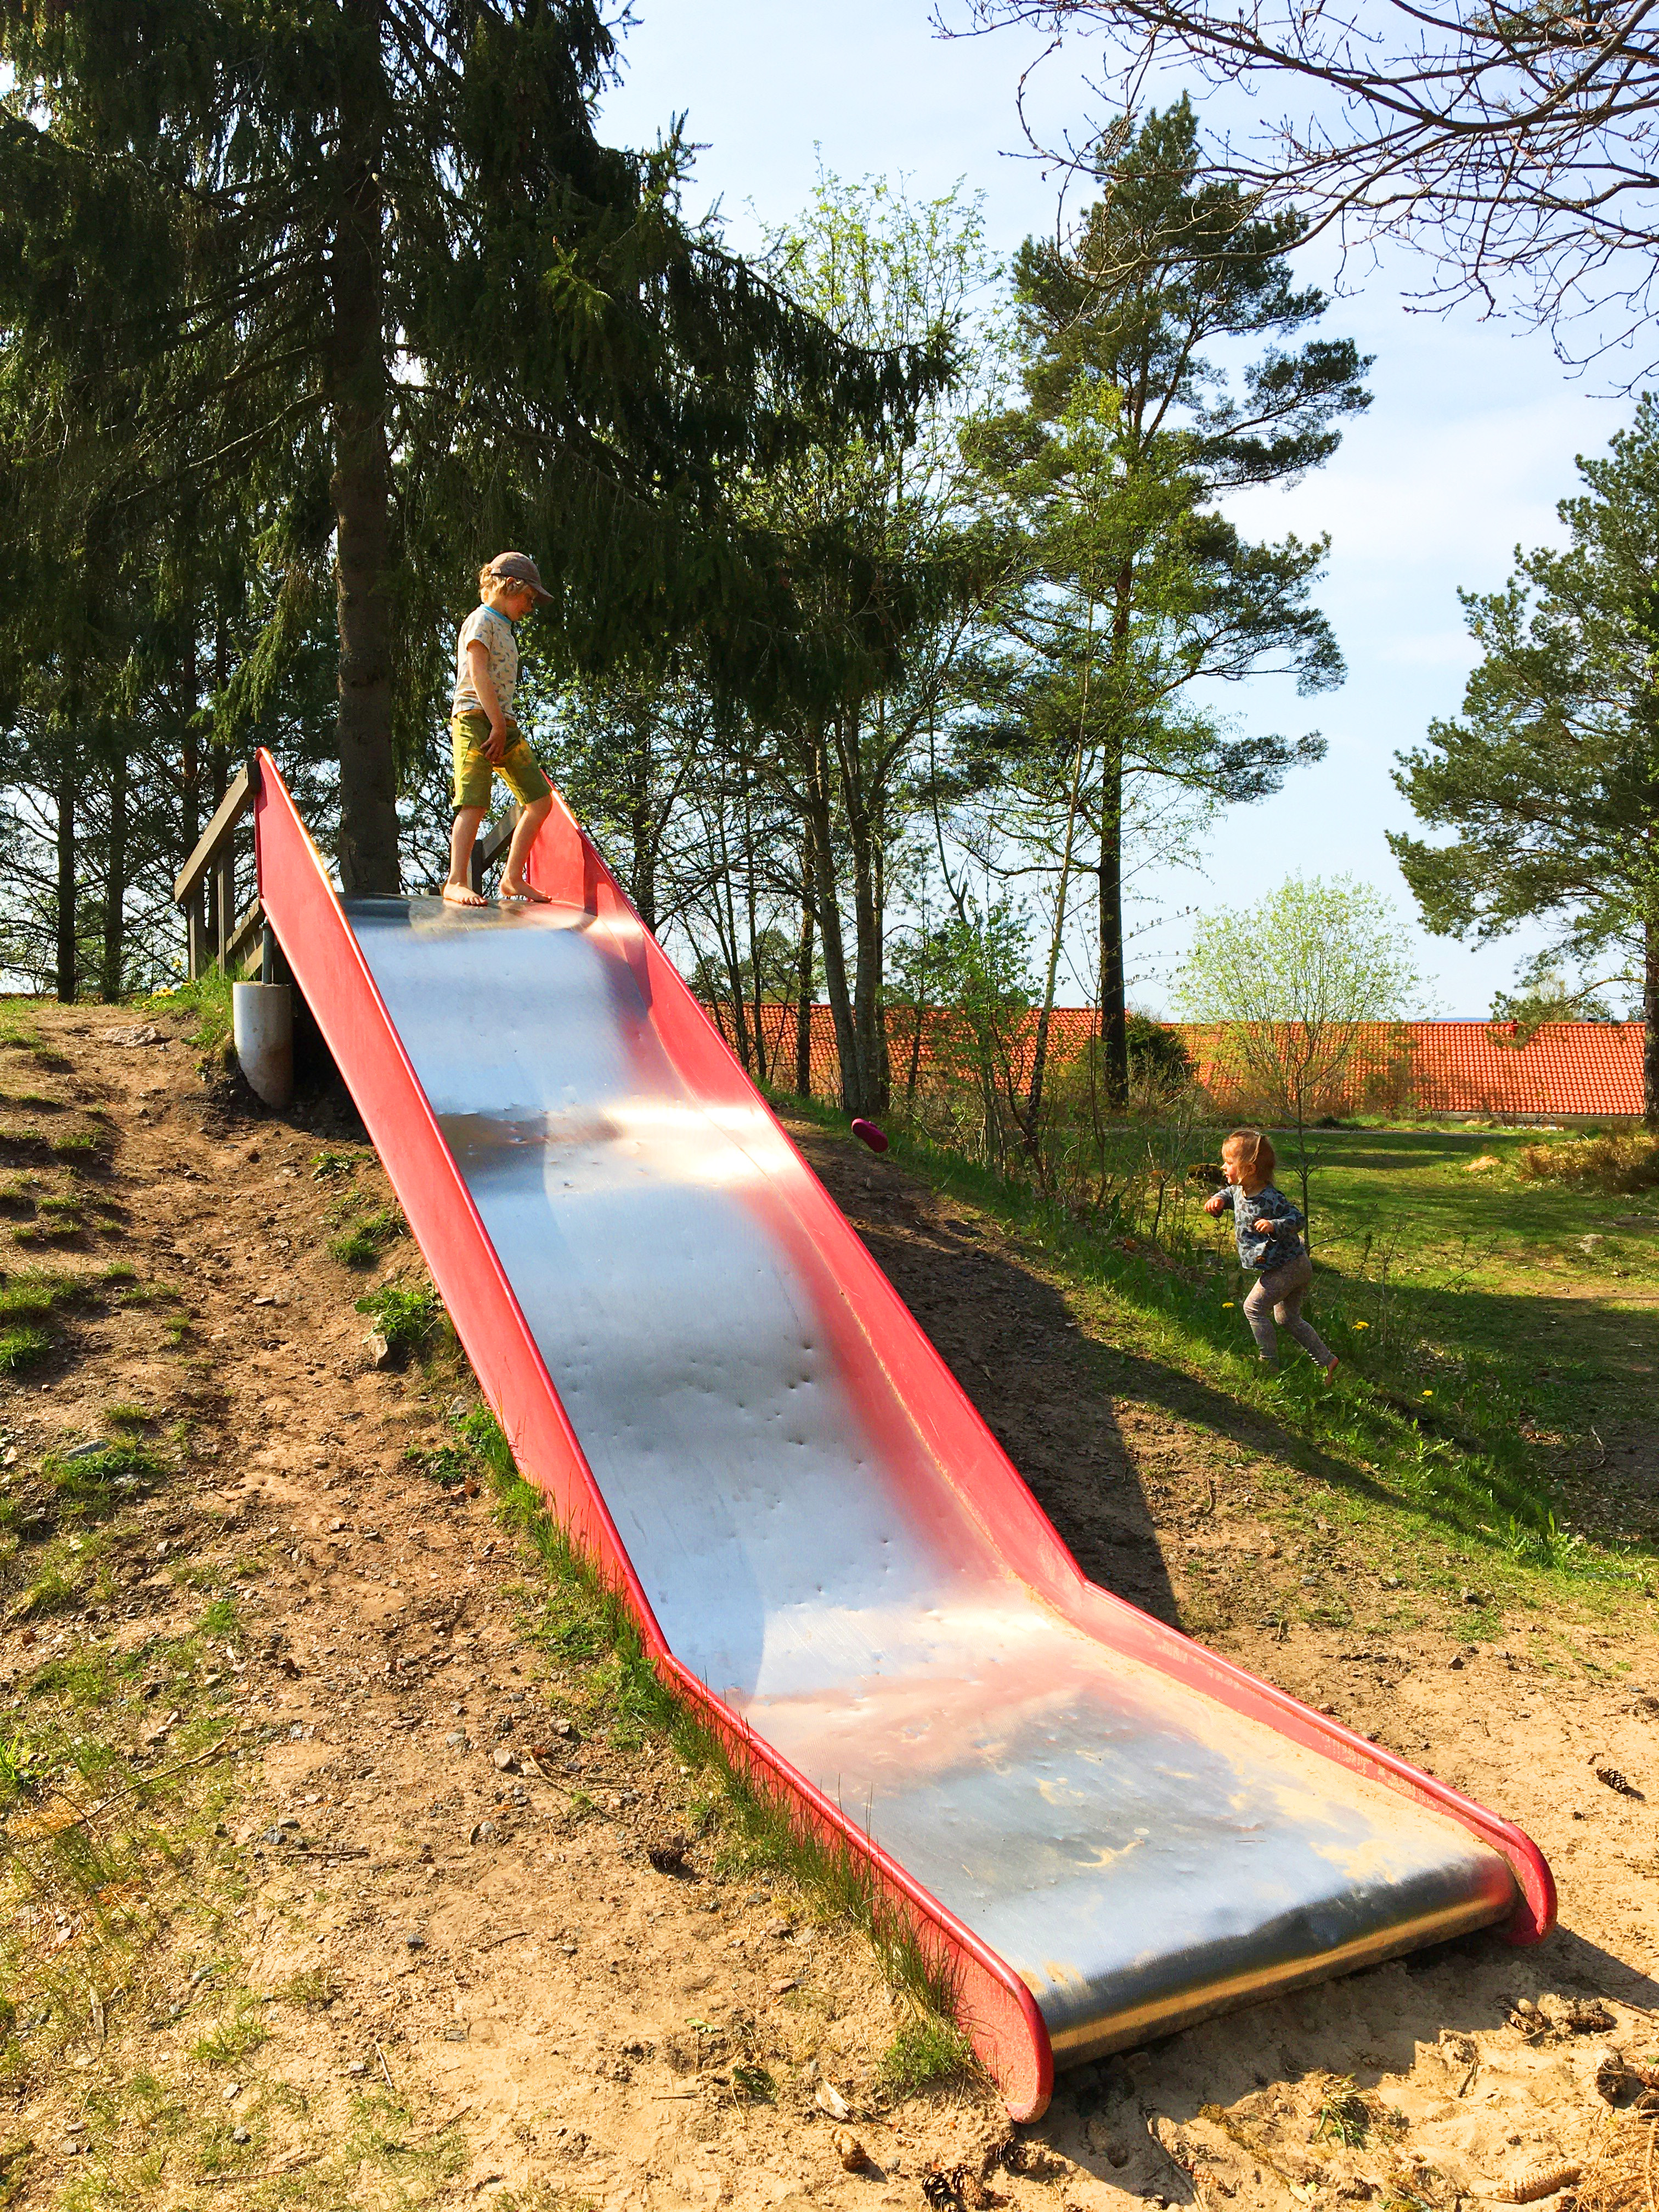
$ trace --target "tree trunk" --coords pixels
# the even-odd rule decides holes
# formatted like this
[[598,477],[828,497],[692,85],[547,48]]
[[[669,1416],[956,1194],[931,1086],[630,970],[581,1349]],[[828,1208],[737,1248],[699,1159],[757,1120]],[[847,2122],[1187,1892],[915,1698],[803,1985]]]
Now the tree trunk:
[[801,922],[797,964],[797,995],[794,1059],[795,1062],[794,1091],[803,1099],[811,1095],[811,1059],[814,936],[813,872],[812,854],[815,840],[809,823],[804,837]]
[[876,852],[876,823],[848,767],[856,762],[859,733],[855,726],[843,738],[842,754],[848,830],[852,855],[855,959],[853,1009],[856,1077],[848,1110],[857,1115],[870,1115],[883,1111],[886,1103],[879,1011],[881,974],[880,919]]
[[125,943],[125,898],[126,887],[128,828],[128,764],[125,747],[118,744],[112,757],[106,889],[103,921],[100,995],[107,1004],[118,1001],[122,994]]
[[723,803],[719,811],[720,871],[714,890],[716,927],[732,1003],[736,1050],[745,1074],[753,1073],[742,960],[732,893],[733,871],[726,832],[727,811]]
[[657,928],[656,891],[657,829],[651,802],[651,742],[642,714],[633,723],[629,756],[630,832],[633,848],[632,890],[634,902],[645,927],[654,936]]
[[74,1003],[78,989],[76,930],[76,843],[77,749],[72,737],[66,732],[59,767],[57,792],[57,848],[58,887],[56,925],[56,994],[60,1003]]
[[337,524],[337,582],[339,645],[337,740],[341,779],[338,863],[348,895],[396,894],[399,888],[395,764],[392,725],[391,473],[386,429],[389,382],[385,346],[383,240],[385,214],[380,171],[385,94],[381,42],[383,0],[343,0],[349,34],[343,42],[340,83],[339,191],[329,271],[332,327],[328,381],[335,456],[331,490]]
[[771,1072],[764,1022],[763,975],[757,931],[758,896],[756,874],[756,844],[753,820],[753,779],[745,767],[744,773],[744,820],[745,908],[749,947],[749,969],[753,994],[753,1035],[757,1079],[763,1085],[771,1079]]
[[194,720],[198,705],[198,678],[193,617],[191,631],[185,643],[179,674],[181,738],[180,761],[183,843],[178,863],[180,866],[193,851],[202,831],[199,744]]
[[1127,1103],[1128,1078],[1122,922],[1121,770],[1109,753],[1103,775],[1101,850],[1098,866],[1101,1049],[1107,1105],[1111,1111],[1121,1111]]
[[858,1067],[852,999],[848,978],[830,839],[830,817],[824,750],[821,736],[816,746],[807,801],[812,836],[814,878],[817,909],[817,925],[825,972],[826,989],[834,1025],[839,1066],[839,1087],[843,1110],[854,1116],[865,1111],[858,1088]]
[[[1120,1112],[1128,1104],[1128,1068],[1122,908],[1122,748],[1116,728],[1109,729],[1103,751],[1099,878],[1099,936],[1101,994],[1101,1044],[1108,1106]],[[1128,690],[1127,673],[1133,586],[1133,564],[1126,560],[1115,580],[1111,654],[1116,678],[1108,712],[1115,717],[1121,713]]]
[[1078,740],[1074,758],[1056,900],[1055,914],[1045,974],[1044,989],[1036,1033],[1025,1117],[1025,1144],[1028,1155],[1041,1165],[1041,1115],[1049,1039],[1072,868],[1086,742],[1089,696],[1096,615],[1096,599],[1092,590],[1089,596],[1084,668],[1080,685]]
[[1659,1133],[1659,912],[1650,907],[1646,921],[1644,938],[1644,1012],[1645,1025],[1644,1048],[1644,1122],[1648,1130]]

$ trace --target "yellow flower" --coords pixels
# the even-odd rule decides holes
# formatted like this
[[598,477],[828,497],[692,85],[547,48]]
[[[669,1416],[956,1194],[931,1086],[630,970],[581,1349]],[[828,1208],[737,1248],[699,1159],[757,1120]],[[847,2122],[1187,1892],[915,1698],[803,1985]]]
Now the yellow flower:
[[1223,1301],[1222,1310],[1231,1310],[1235,1305],[1236,1302],[1231,1301]]
[[1425,1389],[1422,1393],[1422,1396],[1426,1399],[1433,1397],[1434,1394],[1433,1389]]
[[1370,1324],[1364,1320],[1357,1320],[1351,1326],[1357,1330],[1362,1330],[1368,1329]]

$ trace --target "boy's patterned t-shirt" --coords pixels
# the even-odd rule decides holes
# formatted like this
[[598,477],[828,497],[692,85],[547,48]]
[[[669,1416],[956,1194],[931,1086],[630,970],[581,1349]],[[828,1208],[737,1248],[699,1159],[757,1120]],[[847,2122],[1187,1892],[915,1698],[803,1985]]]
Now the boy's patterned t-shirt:
[[457,672],[452,713],[460,714],[486,711],[473,684],[468,646],[476,640],[485,647],[487,667],[503,714],[509,714],[520,665],[520,654],[512,622],[493,608],[481,603],[466,619],[459,631],[457,647]]

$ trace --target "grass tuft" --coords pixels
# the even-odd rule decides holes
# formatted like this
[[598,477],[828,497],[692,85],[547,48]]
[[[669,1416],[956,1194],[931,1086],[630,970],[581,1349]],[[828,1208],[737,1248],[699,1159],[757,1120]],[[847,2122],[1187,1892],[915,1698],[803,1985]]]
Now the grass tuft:
[[386,1284],[356,1301],[356,1310],[373,1318],[386,1344],[389,1358],[399,1365],[411,1358],[422,1358],[435,1352],[450,1334],[450,1326],[442,1304],[431,1285]]
[[52,1455],[42,1463],[41,1474],[70,1516],[89,1521],[105,1518],[119,1505],[162,1485],[168,1471],[155,1453],[137,1439],[126,1436],[82,1456]]
[[326,1249],[333,1258],[353,1269],[366,1269],[375,1265],[388,1247],[407,1233],[407,1224],[399,1208],[393,1206],[380,1210],[352,1225],[330,1241]]
[[49,1332],[40,1328],[26,1326],[0,1330],[0,1374],[11,1375],[21,1373],[51,1352],[54,1341]]
[[982,2072],[968,2038],[953,2022],[931,2013],[922,2013],[901,2027],[883,2057],[879,2069],[880,2086],[894,2099],[909,2098],[980,2079]]

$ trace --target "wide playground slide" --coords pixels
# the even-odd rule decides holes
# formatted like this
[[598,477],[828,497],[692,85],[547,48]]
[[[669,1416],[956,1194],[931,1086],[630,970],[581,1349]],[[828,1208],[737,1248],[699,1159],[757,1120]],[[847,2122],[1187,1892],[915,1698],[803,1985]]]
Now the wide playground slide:
[[463,911],[428,897],[340,902],[269,757],[261,755],[257,823],[260,893],[270,923],[375,1141],[464,1346],[526,1473],[628,1601],[658,1668],[811,1823],[858,1854],[956,1986],[963,2019],[1017,2118],[1044,2109],[1054,2070],[1227,2008],[1491,1923],[1522,1942],[1547,1932],[1555,1906],[1548,1867],[1520,1831],[1087,1582],[969,1401],[743,1073],[568,812],[556,802],[529,871],[552,905]]

